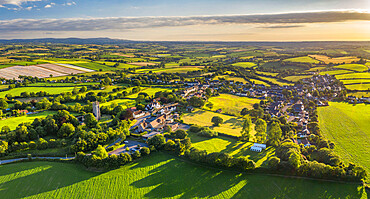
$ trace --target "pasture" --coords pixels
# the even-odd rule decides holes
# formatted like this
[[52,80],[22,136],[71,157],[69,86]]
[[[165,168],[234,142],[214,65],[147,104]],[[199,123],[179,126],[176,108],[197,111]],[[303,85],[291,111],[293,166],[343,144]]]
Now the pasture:
[[321,61],[319,61],[308,56],[304,56],[302,57],[297,57],[286,59],[283,61],[292,62],[298,62],[307,63],[311,63],[316,64],[320,62]]
[[129,199],[134,198],[367,198],[366,193],[361,185],[321,181],[306,179],[287,178],[260,174],[246,174],[230,171],[226,171],[192,164],[173,156],[158,152],[138,161],[104,173],[93,172],[85,170],[82,166],[74,164],[51,162],[27,162],[0,166],[0,195],[4,198],[125,198]]
[[344,74],[353,73],[352,71],[346,70],[332,70],[328,71],[323,71],[318,74],[322,75],[326,75],[324,74],[333,75],[340,75]]
[[266,77],[262,76],[259,76],[261,79],[269,81],[280,86],[289,85],[293,85],[290,83],[283,82],[275,78]]
[[350,90],[355,90],[366,91],[370,90],[370,82],[364,82],[366,83],[362,83],[347,85],[345,85],[346,88]]
[[169,68],[163,68],[145,69],[139,69],[134,72],[139,73],[150,73],[148,72],[157,73],[185,73],[191,71],[196,71],[201,70],[201,67],[199,67],[193,66],[195,67],[189,66],[191,67],[187,67]]
[[252,62],[238,62],[231,65],[245,68],[254,68],[252,67],[256,66],[256,64]]
[[342,65],[334,66],[334,68],[349,70],[359,72],[363,72],[368,70],[368,67],[364,65],[360,64],[344,64]]
[[342,80],[343,79],[369,79],[370,81],[370,73],[366,72],[364,73],[352,73],[340,75],[338,75],[334,76],[338,79]]
[[[182,118],[184,121],[184,123],[191,124],[195,124],[208,127],[213,130],[218,132],[235,136],[241,136],[240,131],[241,133],[243,119],[241,118],[236,117],[218,113],[196,109],[194,112],[184,114]],[[225,121],[219,126],[213,126],[213,124],[210,120],[215,116],[220,116]]]
[[283,79],[290,81],[295,82],[296,82],[302,79],[309,78],[313,76],[311,75],[299,75],[295,76],[288,76]]
[[33,122],[34,119],[39,118],[44,118],[57,112],[53,111],[44,111],[39,113],[34,114],[17,117],[13,117],[6,119],[4,119],[0,120],[0,129],[4,126],[8,126],[11,130],[15,130],[15,129],[18,125],[22,123]]
[[[343,160],[347,162],[353,162],[364,167],[370,174],[370,147],[369,149],[370,141],[370,105],[358,104],[355,106],[345,103],[329,102],[329,106],[325,107],[320,107],[318,110],[320,128],[324,136],[335,143],[335,152],[342,157]],[[367,184],[370,182],[368,178]]]
[[[190,133],[189,136],[192,142],[192,146],[200,150],[206,150],[208,153],[219,152],[227,153],[235,157],[245,156],[252,160],[256,162],[256,167],[267,167],[267,162],[268,158],[274,155],[275,151],[274,147],[269,147],[261,153],[251,151],[250,148],[253,144],[252,142],[244,142],[231,138],[220,136],[213,138],[208,138],[199,136],[193,133]],[[250,133],[253,135],[255,132]]]
[[[21,88],[16,88],[9,90],[1,92],[0,93],[0,98],[4,98],[7,94],[11,94],[14,98],[14,96],[19,96],[24,92],[35,92],[44,91],[50,94],[59,94],[63,92],[72,92],[74,88],[75,87],[19,87]],[[78,89],[81,87],[77,87]]]
[[[227,94],[221,94],[218,96],[209,98],[208,102],[211,102],[213,105],[212,111],[217,111],[215,110],[221,109],[223,114],[224,113],[230,114],[234,115],[239,116],[242,109],[245,108],[249,109],[253,109],[253,104],[261,102],[260,101],[260,100],[253,98],[244,97],[240,97],[235,95]],[[205,108],[209,109],[205,105],[204,109]]]
[[220,76],[216,76],[212,79],[217,80],[224,79],[229,81],[240,82],[244,84],[249,82],[244,79],[245,78],[231,76],[227,75],[222,75]]

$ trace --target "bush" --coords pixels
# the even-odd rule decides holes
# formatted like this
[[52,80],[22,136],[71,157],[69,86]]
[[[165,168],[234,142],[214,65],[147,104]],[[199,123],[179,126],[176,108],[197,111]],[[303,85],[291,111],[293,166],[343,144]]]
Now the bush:
[[207,128],[203,130],[198,133],[199,136],[207,137],[211,138],[212,137],[216,137],[218,136],[218,132],[213,131],[208,128]]
[[140,153],[144,156],[151,154],[150,153],[150,149],[147,147],[143,147],[140,149]]

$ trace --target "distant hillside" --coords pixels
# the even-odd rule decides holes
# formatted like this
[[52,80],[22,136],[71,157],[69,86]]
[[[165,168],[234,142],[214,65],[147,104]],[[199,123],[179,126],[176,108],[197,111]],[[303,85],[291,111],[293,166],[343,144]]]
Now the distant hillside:
[[135,41],[125,40],[120,39],[100,38],[89,38],[85,39],[79,38],[41,38],[39,39],[20,39],[4,40],[0,40],[0,44],[5,44],[24,43],[54,43],[73,44],[121,44],[132,43],[136,43]]

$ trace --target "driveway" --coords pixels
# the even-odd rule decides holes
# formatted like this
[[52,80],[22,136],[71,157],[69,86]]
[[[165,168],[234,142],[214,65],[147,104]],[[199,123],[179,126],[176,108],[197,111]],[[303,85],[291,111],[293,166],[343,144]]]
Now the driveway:
[[[117,149],[108,153],[110,155],[114,154],[117,155],[121,154],[122,153],[130,153],[130,154],[132,153],[132,149],[135,149],[139,144],[141,149],[143,147],[147,147],[149,146],[145,143],[136,141],[129,140],[125,140],[129,143],[125,143],[125,146]],[[127,146],[130,150],[131,151],[126,151]]]

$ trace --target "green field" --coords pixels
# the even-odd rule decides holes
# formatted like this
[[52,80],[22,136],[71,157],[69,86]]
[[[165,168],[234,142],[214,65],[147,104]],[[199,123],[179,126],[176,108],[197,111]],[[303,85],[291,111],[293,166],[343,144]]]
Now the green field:
[[351,78],[356,79],[369,79],[370,81],[370,73],[366,72],[364,73],[353,73],[340,75],[336,75],[336,78],[339,79],[353,79]]
[[135,103],[135,100],[127,99],[117,99],[115,100],[114,100],[104,103],[99,104],[102,106],[109,106],[113,104],[122,105],[126,105],[129,106],[125,108],[129,108],[135,105],[136,101]]
[[288,76],[284,78],[286,80],[296,82],[302,79],[309,78],[313,76],[311,75],[300,75],[298,76]]
[[224,171],[196,165],[163,153],[156,153],[135,163],[129,164],[118,169],[102,173],[87,171],[81,166],[67,163],[45,162],[36,162],[18,163],[0,166],[0,195],[4,198],[119,198],[129,199],[134,198],[366,198],[367,196],[362,186],[350,184],[301,179],[288,178],[258,174],[245,174],[229,171]]
[[289,85],[293,85],[290,83],[283,82],[277,79],[268,77],[260,76],[259,76],[261,79],[269,81],[276,84],[280,86]]
[[[226,113],[234,115],[240,115],[240,111],[244,108],[253,109],[253,104],[261,102],[260,101],[260,100],[253,98],[244,97],[240,97],[235,95],[227,94],[221,94],[218,96],[209,98],[208,102],[210,102],[213,104],[213,108],[211,110],[215,111],[219,109],[222,109],[222,113]],[[205,105],[204,109],[205,108],[209,109]]]
[[311,63],[317,63],[321,62],[308,56],[304,56],[302,57],[298,57],[286,59],[284,61],[292,62],[296,62]]
[[190,71],[194,71],[201,70],[201,68],[199,67],[183,67],[181,68],[164,68],[146,69],[139,69],[134,72],[139,73],[149,73],[151,71],[153,73],[185,73]]
[[330,102],[328,107],[322,107],[318,109],[320,127],[324,136],[335,143],[335,147],[334,150],[347,162],[353,162],[364,167],[370,174],[370,147],[369,149],[370,141],[370,105],[359,104],[355,106],[344,103]]
[[17,117],[13,117],[6,119],[0,120],[0,129],[4,126],[8,126],[11,130],[15,130],[15,129],[20,123],[33,122],[34,119],[39,118],[44,118],[57,112],[53,111],[45,111],[39,113],[28,115]]
[[255,66],[256,66],[256,64],[252,62],[238,62],[231,65],[236,66],[237,66],[245,68],[251,68]]
[[[72,92],[74,88],[75,87],[19,87],[21,88],[16,88],[9,90],[1,92],[0,93],[0,98],[4,98],[8,93],[12,95],[13,97],[16,96],[20,96],[21,93],[26,92],[35,92],[44,91],[50,94],[59,94],[63,92]],[[79,88],[81,87],[76,87]]]
[[215,80],[224,79],[229,81],[240,82],[244,84],[249,82],[244,79],[245,78],[231,76],[227,75],[219,75],[221,76],[215,76],[213,79]]
[[59,82],[53,83],[49,83],[39,82],[37,83],[33,83],[28,85],[28,86],[33,87],[43,86],[48,87],[58,87],[62,86],[60,87],[67,86],[89,86],[98,84],[100,83],[94,82],[78,83],[57,83]]
[[[194,147],[201,150],[205,150],[210,153],[215,152],[220,152],[227,153],[231,155],[236,157],[245,156],[255,161],[257,167],[266,167],[268,158],[274,155],[275,149],[272,147],[268,147],[267,149],[260,153],[249,150],[253,143],[251,142],[246,142],[238,141],[235,139],[221,136],[214,138],[207,138],[199,136],[191,132],[189,135],[193,144],[191,145]],[[251,133],[254,134],[254,132]]]
[[324,74],[333,75],[340,75],[349,73],[353,73],[352,71],[346,70],[333,70],[329,71],[323,71],[318,74],[322,75],[326,75]]
[[357,90],[366,91],[370,89],[370,83],[368,82],[365,83],[367,84],[359,84],[345,85],[346,88],[350,90]]
[[334,68],[343,69],[350,70],[358,72],[363,72],[368,70],[368,67],[364,65],[360,64],[344,64],[342,65],[334,66]]
[[172,91],[172,89],[168,88],[156,88],[158,87],[146,88],[142,87],[142,90],[138,93],[127,96],[127,98],[131,98],[133,99],[137,98],[138,94],[141,93],[146,93],[150,96],[154,96],[156,92],[163,91]]
[[[209,127],[214,130],[221,133],[237,136],[240,136],[240,134],[242,127],[242,122],[243,122],[242,118],[226,115],[209,111],[206,111],[198,109],[191,113],[187,113],[181,118],[183,119],[185,123],[190,124],[197,124],[197,125]],[[224,122],[221,126],[213,127],[215,126],[212,126],[211,118],[215,116],[219,116],[223,118]]]

